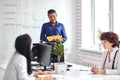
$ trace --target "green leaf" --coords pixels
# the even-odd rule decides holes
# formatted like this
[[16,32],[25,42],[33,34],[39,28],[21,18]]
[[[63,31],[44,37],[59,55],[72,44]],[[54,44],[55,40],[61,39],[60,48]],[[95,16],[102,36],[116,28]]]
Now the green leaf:
[[56,46],[54,46],[52,47],[52,51],[55,55],[59,56],[58,55],[62,56],[64,51],[64,49],[62,43],[60,43]]

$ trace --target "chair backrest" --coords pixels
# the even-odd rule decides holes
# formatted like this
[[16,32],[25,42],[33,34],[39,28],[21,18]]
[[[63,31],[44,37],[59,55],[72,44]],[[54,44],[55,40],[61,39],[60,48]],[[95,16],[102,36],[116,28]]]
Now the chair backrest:
[[38,53],[37,58],[37,62],[38,62],[44,65],[45,66],[49,66],[51,62],[51,46],[46,44],[39,44]]
[[[43,54],[44,51],[42,50],[45,50],[45,46],[46,46],[46,50],[48,46],[49,49],[47,50],[50,54],[51,53],[50,59],[52,64],[53,63],[58,62],[57,60],[57,56],[55,55],[53,55],[55,54],[50,51],[54,45],[56,45],[56,43],[51,43],[47,44],[41,43],[33,43],[33,50],[32,48],[33,56],[33,61],[37,61],[38,56],[39,54],[39,59],[41,54],[39,53],[42,52]],[[61,58],[61,62],[64,62],[64,52],[63,55]],[[63,45],[63,47],[64,47],[64,46]],[[51,48],[51,49],[50,49],[50,48]]]

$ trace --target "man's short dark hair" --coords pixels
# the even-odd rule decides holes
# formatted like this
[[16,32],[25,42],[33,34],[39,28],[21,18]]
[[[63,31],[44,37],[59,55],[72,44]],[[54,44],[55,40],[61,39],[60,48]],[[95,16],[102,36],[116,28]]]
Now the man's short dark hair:
[[52,13],[56,13],[57,12],[53,9],[49,9],[51,10],[48,10],[48,15]]

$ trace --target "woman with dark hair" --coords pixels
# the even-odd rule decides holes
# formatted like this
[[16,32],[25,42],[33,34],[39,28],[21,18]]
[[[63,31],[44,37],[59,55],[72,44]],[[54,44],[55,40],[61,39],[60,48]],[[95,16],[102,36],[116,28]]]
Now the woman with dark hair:
[[43,79],[48,80],[53,80],[53,78],[49,76],[41,78],[39,77],[33,77],[39,74],[42,74],[42,72],[33,72],[32,74],[31,65],[31,55],[33,44],[32,46],[32,41],[31,37],[27,34],[23,34],[25,35],[21,35],[16,38],[15,43],[15,47],[16,51],[15,52],[11,58],[7,66],[7,68],[5,72],[4,79],[2,80],[45,80]]
[[119,42],[118,39],[119,39],[118,35],[112,32],[103,32],[100,37],[100,39],[105,50],[102,57],[102,61],[99,67],[100,68],[94,67],[91,68],[91,72],[95,73],[104,74],[120,74],[120,51],[117,46]]

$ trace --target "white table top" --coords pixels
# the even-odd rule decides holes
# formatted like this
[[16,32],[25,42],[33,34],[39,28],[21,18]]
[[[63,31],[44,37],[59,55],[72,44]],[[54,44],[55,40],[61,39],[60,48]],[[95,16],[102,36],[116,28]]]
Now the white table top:
[[[70,71],[68,71],[64,74],[54,74],[54,72],[51,76],[55,77],[56,79],[57,80],[120,80],[120,75],[108,75],[94,74],[91,72],[90,73],[90,69],[92,68],[78,65],[71,64],[73,65],[70,69]],[[44,75],[39,75],[42,76]]]
[[[55,74],[53,70],[53,74],[50,75],[54,77],[57,79],[55,80],[120,80],[120,75],[108,75],[94,74],[90,72],[90,69],[92,68],[88,67],[87,67],[79,65],[72,64],[72,68],[71,66],[70,71],[66,71],[66,73],[64,74]],[[3,64],[0,68],[0,74],[1,74],[0,77],[3,78],[1,76],[4,76],[2,74],[4,73],[4,69],[3,66],[4,66]],[[41,76],[47,76],[45,75],[38,75]],[[68,63],[66,64],[70,64],[72,63]]]

